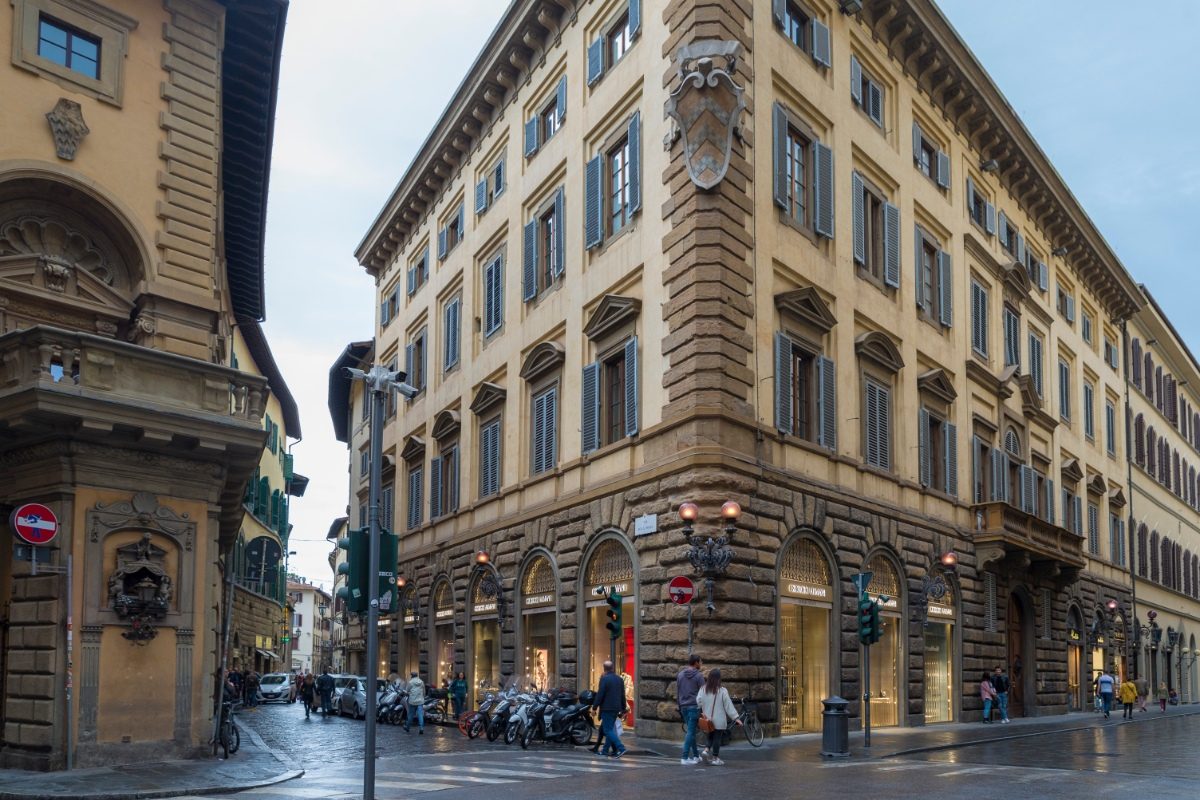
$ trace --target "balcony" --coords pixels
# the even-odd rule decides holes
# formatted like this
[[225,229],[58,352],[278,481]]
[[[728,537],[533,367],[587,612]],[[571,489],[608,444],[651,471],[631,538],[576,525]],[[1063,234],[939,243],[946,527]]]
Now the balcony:
[[972,510],[975,523],[972,536],[980,569],[997,569],[1020,574],[1032,571],[1036,575],[1071,582],[1085,566],[1083,539],[1067,529],[1055,525],[1004,502],[990,502],[973,506]]

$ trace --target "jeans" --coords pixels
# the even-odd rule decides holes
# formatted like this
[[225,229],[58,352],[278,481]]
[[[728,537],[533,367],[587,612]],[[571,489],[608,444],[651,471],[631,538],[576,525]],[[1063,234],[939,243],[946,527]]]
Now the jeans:
[[1103,712],[1106,718],[1108,717],[1112,706],[1113,694],[1110,692],[1102,692],[1100,695]]
[[983,721],[986,722],[990,721],[990,717],[993,700],[990,698],[986,698],[982,701],[984,705],[983,710]]
[[1133,714],[1134,704],[1133,702],[1123,703],[1124,709],[1123,717],[1126,718],[1133,719]]
[[708,743],[708,749],[714,758],[718,758],[720,747],[726,731],[721,729],[716,729],[707,733]]
[[605,740],[604,748],[602,752],[606,755],[612,754],[613,755],[624,752],[625,748],[615,728],[615,722],[618,716],[619,712],[613,711],[601,711],[601,730]]
[[330,714],[332,711],[332,692],[320,692],[320,701],[322,713],[326,715]]
[[997,694],[997,704],[1001,720],[1008,720],[1008,692],[1001,692]]
[[456,720],[461,716],[465,702],[465,696],[456,694],[451,697],[453,708],[453,713]]
[[416,719],[419,729],[423,731],[424,723],[424,708],[423,704],[418,704],[408,703],[408,713],[405,726],[406,731],[410,730],[411,723]]
[[685,726],[685,735],[683,745],[682,758],[699,757],[699,752],[696,742],[697,726],[699,714],[699,708],[696,704],[680,708]]

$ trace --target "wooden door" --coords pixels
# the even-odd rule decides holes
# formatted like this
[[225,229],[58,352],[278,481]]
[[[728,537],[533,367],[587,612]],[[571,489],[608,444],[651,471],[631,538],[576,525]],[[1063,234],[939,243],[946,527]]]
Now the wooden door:
[[1027,660],[1023,651],[1023,636],[1024,620],[1019,602],[1015,595],[1010,595],[1006,618],[1007,628],[1007,673],[1010,680],[1009,699],[1009,717],[1021,717],[1025,716],[1024,679],[1023,668]]

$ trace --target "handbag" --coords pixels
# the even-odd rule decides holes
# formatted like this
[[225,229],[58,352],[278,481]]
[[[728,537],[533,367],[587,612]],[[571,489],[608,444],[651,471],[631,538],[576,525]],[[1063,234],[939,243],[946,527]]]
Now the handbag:
[[[715,725],[710,716],[705,715],[702,710],[698,721],[697,726],[699,730],[705,733],[713,733],[716,729]],[[712,712],[715,712],[716,696],[713,700]]]

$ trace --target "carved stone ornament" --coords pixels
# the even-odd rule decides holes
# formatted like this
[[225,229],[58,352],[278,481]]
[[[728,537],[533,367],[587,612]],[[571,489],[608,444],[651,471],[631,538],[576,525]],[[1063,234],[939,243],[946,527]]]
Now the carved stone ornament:
[[166,551],[152,544],[150,532],[145,532],[140,540],[117,549],[118,567],[108,578],[108,596],[111,607],[121,618],[129,621],[132,628],[121,635],[137,644],[144,644],[155,637],[154,624],[167,615],[173,595],[173,583],[165,568]]
[[156,495],[146,492],[138,492],[131,500],[109,504],[97,503],[92,517],[90,534],[92,542],[98,542],[103,531],[113,531],[134,526],[164,533],[183,543],[185,550],[191,551],[196,526],[187,513],[179,514],[167,507],[159,505]]
[[707,40],[684,45],[676,53],[678,84],[666,102],[666,112],[674,124],[667,141],[668,148],[681,135],[684,143],[684,155],[690,178],[700,189],[713,189],[724,177],[729,167],[734,134],[740,137],[739,120],[745,108],[744,88],[737,85],[731,76],[736,69],[737,58],[741,52],[741,44],[731,41]]
[[79,103],[61,97],[52,111],[45,115],[50,125],[58,158],[65,160],[74,160],[77,149],[84,137],[91,132],[84,121]]

